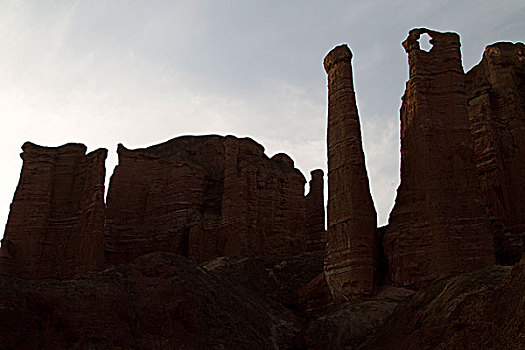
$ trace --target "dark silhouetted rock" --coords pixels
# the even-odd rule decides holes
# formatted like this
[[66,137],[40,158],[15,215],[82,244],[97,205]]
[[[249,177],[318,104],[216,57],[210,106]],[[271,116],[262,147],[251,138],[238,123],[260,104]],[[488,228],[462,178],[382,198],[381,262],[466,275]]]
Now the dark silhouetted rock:
[[250,256],[283,257],[295,255],[306,251],[306,215],[304,189],[305,178],[286,154],[278,154],[270,159],[264,153],[264,148],[250,139],[240,139],[233,137],[208,136],[194,137],[189,136],[177,138],[145,149],[129,150],[119,145],[119,163],[111,179],[107,201],[106,256],[110,264],[128,262],[141,255],[154,252],[165,251],[181,254],[199,262],[220,256]]
[[413,294],[413,291],[401,288],[387,287],[375,296],[369,296],[358,302],[347,305],[343,308],[312,319],[302,333],[304,340],[305,348],[310,349],[336,350],[343,349],[360,349],[361,345],[373,340],[377,337],[383,326],[392,314],[397,305],[408,297]]
[[311,252],[316,251],[324,251],[326,242],[325,217],[324,188],[324,172],[318,169],[311,172],[311,179],[309,192],[306,197],[306,222],[307,244],[307,251]]
[[525,316],[525,261],[521,264],[513,267],[495,266],[450,278],[416,293],[398,306],[376,340],[359,349],[401,349],[405,350],[436,349],[525,349],[525,328],[523,324]]
[[369,188],[361,137],[360,125],[354,92],[351,59],[353,54],[345,44],[333,49],[324,59],[324,66],[328,76],[328,223],[325,268],[326,278],[336,304],[354,296],[372,293],[376,263],[376,245],[375,240],[376,214]]
[[[441,33],[423,29],[413,29],[403,45],[408,54],[410,73],[401,109],[401,181],[396,200],[383,241],[391,278],[395,285],[421,287],[441,278],[481,268],[494,262],[494,256],[491,230],[483,208],[475,168],[468,118],[464,75],[461,60],[459,36],[454,33]],[[433,47],[428,53],[420,49],[418,39],[423,32],[431,35]]]
[[236,283],[191,264],[187,259],[177,254],[157,253],[137,258],[135,265],[120,266],[80,279],[61,281],[28,281],[0,276],[0,349],[92,349],[294,349],[296,334],[300,332],[301,320],[285,308]]
[[105,160],[108,151],[100,149],[86,155],[86,147],[81,144],[69,144],[59,147],[42,147],[28,142],[23,145],[23,166],[18,186],[15,193],[5,232],[0,255],[0,273],[28,279],[65,278],[97,270],[103,266],[104,198]]
[[514,44],[503,42],[487,46],[482,61],[466,74],[466,83],[469,101],[469,117],[474,141],[477,170],[487,211],[494,230],[494,242],[497,261],[503,264],[513,264],[519,261],[525,247],[525,92],[525,45],[521,43]]
[[324,252],[311,252],[284,259],[271,258],[221,257],[214,259],[202,264],[203,268],[223,281],[227,281],[233,285],[240,285],[253,293],[284,306],[298,314],[304,314],[307,306],[304,299],[300,296],[300,290],[318,275],[322,275]]

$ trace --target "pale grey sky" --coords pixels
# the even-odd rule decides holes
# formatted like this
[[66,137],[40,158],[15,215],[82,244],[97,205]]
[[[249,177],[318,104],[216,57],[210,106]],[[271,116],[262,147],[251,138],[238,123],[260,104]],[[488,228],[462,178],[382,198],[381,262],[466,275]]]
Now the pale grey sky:
[[21,168],[20,147],[26,141],[48,146],[57,146],[69,142],[83,142],[91,150],[101,147],[108,148],[107,173],[111,174],[116,163],[116,145],[120,142],[130,148],[149,146],[180,135],[209,133],[248,136],[263,144],[270,156],[278,152],[287,152],[308,179],[311,169],[326,168],[326,76],[321,64],[325,54],[336,45],[347,42],[354,54],[354,77],[371,186],[380,224],[386,223],[399,181],[399,106],[407,75],[407,58],[400,44],[411,28],[422,26],[441,31],[455,31],[461,35],[464,66],[468,70],[479,61],[485,46],[496,41],[525,41],[525,3],[521,0],[433,1],[249,1],[245,0],[205,1],[140,1],[112,0],[68,1],[38,0],[32,1],[0,0],[0,156],[2,167],[0,174],[0,226],[5,224]]

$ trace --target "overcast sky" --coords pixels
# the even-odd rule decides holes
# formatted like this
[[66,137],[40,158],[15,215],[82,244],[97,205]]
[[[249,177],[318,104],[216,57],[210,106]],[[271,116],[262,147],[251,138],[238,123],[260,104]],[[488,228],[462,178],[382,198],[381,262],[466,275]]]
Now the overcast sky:
[[188,1],[122,0],[56,1],[50,0],[18,1],[0,0],[0,112],[1,124],[0,147],[0,227],[5,224],[21,168],[20,147],[26,140],[49,147],[71,142],[82,142],[91,150],[101,147],[108,148],[107,174],[108,178],[117,162],[116,145],[122,143],[129,148],[146,147],[184,134],[231,134],[250,137],[263,144],[269,157],[281,151],[289,154],[308,179],[310,170],[326,167],[326,75],[322,66],[323,57],[336,45],[347,42],[353,52],[354,81],[361,121],[367,165],[379,223],[386,224],[399,182],[399,107],[407,76],[407,57],[400,44],[411,28],[422,26],[441,31],[455,31],[461,35],[464,69],[468,70],[479,61],[485,46],[495,41],[525,41],[525,4],[523,0],[429,1],[262,1],[232,0]]

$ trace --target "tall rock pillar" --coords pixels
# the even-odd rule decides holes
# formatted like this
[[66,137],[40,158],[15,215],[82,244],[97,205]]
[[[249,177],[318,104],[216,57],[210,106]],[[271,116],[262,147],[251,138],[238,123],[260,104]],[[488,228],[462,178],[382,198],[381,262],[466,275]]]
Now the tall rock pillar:
[[325,57],[324,66],[328,76],[328,219],[327,244],[325,262],[325,275],[335,302],[341,302],[359,295],[368,294],[372,292],[376,263],[376,244],[375,239],[376,213],[370,192],[362,144],[360,126],[353,84],[352,65],[351,66],[352,53],[345,44],[335,48]]
[[[395,285],[422,287],[440,278],[477,269],[494,262],[491,230],[482,205],[475,169],[472,144],[469,127],[465,89],[465,76],[462,68],[459,36],[455,33],[441,33],[425,29],[413,29],[403,45],[408,55],[410,71],[401,109],[401,183],[398,189],[396,201],[383,242],[386,256],[389,262],[390,276]],[[431,37],[432,49],[428,52],[420,49],[418,40],[424,32]]]
[[525,45],[521,43],[500,42],[488,46],[485,50],[482,61],[466,74],[466,83],[469,102],[468,110],[474,144],[477,170],[487,212],[494,230],[494,242],[497,261],[502,264],[513,264],[519,261],[525,248],[525,166]]

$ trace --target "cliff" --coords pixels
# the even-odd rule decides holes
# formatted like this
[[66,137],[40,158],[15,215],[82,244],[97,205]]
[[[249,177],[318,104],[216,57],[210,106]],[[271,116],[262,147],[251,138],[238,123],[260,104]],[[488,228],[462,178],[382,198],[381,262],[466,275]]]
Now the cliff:
[[495,256],[500,264],[514,264],[519,260],[525,248],[525,185],[525,113],[525,45],[518,43],[514,44],[502,42],[490,45],[486,48],[481,62],[466,74],[466,87],[468,95],[468,112],[474,144],[476,167],[486,210],[494,231]]
[[[306,213],[306,200],[304,194],[305,179],[287,155],[279,154],[271,158],[265,155],[263,147],[250,139],[240,139],[233,137],[208,136],[192,137],[188,136],[174,139],[162,144],[139,150],[129,150],[120,145],[118,150],[119,162],[111,179],[107,200],[107,219],[105,239],[107,260],[110,264],[129,262],[140,255],[160,251],[177,253],[199,262],[221,256],[256,256],[279,257],[292,256],[306,251],[307,234]],[[323,208],[317,206],[317,217],[323,215]]]
[[107,150],[103,149],[97,150],[86,155],[86,146],[79,144],[69,144],[59,147],[42,147],[28,142],[23,145],[23,165],[18,186],[15,193],[0,252],[0,273],[27,279],[65,278],[98,270],[103,266],[104,194],[105,164]]

